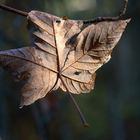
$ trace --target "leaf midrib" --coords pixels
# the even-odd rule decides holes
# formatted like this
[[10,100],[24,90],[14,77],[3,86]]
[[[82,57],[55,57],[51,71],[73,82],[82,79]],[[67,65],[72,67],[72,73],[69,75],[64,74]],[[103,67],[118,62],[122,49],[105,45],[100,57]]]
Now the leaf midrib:
[[28,59],[22,57],[10,55],[9,54],[5,55],[7,54],[0,54],[2,56],[10,57],[20,59],[26,61],[27,61],[36,65],[42,67],[51,71],[55,73],[58,73],[58,71],[53,70],[43,65],[37,63]]

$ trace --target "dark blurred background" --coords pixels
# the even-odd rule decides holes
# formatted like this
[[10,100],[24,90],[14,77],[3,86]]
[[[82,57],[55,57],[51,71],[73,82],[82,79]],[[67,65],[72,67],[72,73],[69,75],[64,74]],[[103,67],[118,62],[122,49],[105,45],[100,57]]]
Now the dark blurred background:
[[[140,73],[140,67],[139,63],[140,55],[140,0],[129,0],[129,4],[127,10],[126,17],[131,17],[132,19],[127,28],[116,48],[114,50],[111,61],[105,65],[97,72],[97,76],[95,90],[88,94],[75,96],[75,97],[86,117],[90,126],[89,128],[83,128],[78,115],[68,95],[63,93],[60,91],[53,93],[31,105],[22,109],[19,109],[20,95],[20,85],[14,82],[8,73],[0,69],[0,140],[140,140]],[[123,0],[19,0],[1,0],[0,2],[24,11],[39,10],[54,14],[58,16],[63,16],[65,15],[73,19],[90,19],[99,16],[106,16],[117,15],[123,3]],[[0,50],[12,49],[27,46],[31,44],[29,34],[26,28],[27,22],[26,18],[4,11],[0,10]]]

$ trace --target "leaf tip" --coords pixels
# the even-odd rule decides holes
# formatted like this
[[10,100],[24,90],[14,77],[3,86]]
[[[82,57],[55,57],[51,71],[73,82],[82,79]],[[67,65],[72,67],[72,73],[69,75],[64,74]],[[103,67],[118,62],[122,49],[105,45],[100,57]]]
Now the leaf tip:
[[22,101],[19,106],[19,109],[22,109],[24,105]]
[[22,109],[23,107],[23,105],[19,105],[19,109]]
[[131,21],[131,18],[129,18],[125,20],[127,24]]
[[84,128],[88,128],[89,126],[88,122],[87,124],[86,122],[84,125]]

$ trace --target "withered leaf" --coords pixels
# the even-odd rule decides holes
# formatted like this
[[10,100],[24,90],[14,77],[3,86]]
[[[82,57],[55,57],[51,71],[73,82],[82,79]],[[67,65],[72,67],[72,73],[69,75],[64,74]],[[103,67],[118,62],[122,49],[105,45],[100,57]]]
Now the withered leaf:
[[35,29],[31,31],[34,36],[34,43],[33,47],[27,47],[18,49],[14,49],[5,51],[0,51],[0,66],[10,71],[16,80],[24,80],[26,81],[22,89],[22,101],[21,105],[28,105],[34,102],[38,99],[44,97],[47,93],[60,88],[64,91],[67,91],[75,94],[86,93],[90,92],[94,88],[96,72],[101,66],[109,61],[111,57],[111,52],[118,42],[129,20],[107,21],[94,23],[90,24],[86,24],[81,20],[70,20],[54,16],[43,12],[36,11],[32,11],[28,13],[28,20],[31,25]]

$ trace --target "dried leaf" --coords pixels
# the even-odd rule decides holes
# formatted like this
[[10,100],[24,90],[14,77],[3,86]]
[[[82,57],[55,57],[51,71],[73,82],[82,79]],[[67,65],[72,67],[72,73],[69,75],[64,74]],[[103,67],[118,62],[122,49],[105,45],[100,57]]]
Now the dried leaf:
[[15,79],[20,80],[26,80],[25,84],[22,90],[22,101],[21,105],[28,105],[32,103],[38,99],[44,97],[47,93],[57,89],[60,87],[63,91],[68,91],[75,94],[86,93],[90,92],[94,87],[96,74],[96,70],[109,61],[111,57],[111,52],[118,42],[129,20],[107,21],[96,23],[88,24],[84,24],[83,20],[70,20],[58,17],[45,13],[37,11],[31,11],[28,15],[28,20],[31,25],[35,29],[31,31],[34,36],[34,46],[25,48],[3,51],[0,52],[0,65],[11,72]]

